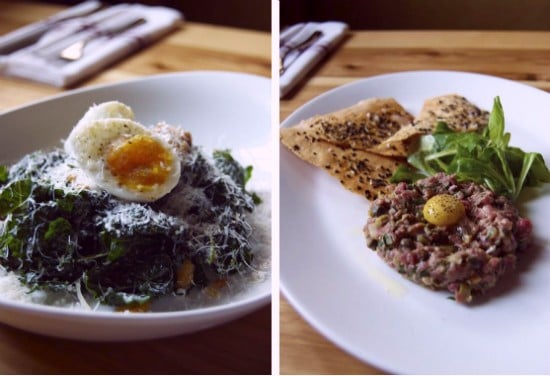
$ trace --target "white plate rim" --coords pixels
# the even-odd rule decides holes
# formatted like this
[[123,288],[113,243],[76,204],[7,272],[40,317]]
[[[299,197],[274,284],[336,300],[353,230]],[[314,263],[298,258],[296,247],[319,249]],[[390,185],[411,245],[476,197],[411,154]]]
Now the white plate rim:
[[268,77],[249,73],[231,71],[213,70],[196,70],[192,71],[184,71],[163,73],[134,78],[130,78],[115,82],[101,83],[69,90],[48,96],[44,98],[33,100],[6,110],[0,112],[0,116],[6,115],[18,111],[40,104],[83,93],[96,91],[115,86],[119,87],[127,85],[132,85],[141,82],[153,81],[166,78],[190,77],[207,76],[229,77],[233,76],[245,79],[258,80],[269,84],[270,79]]

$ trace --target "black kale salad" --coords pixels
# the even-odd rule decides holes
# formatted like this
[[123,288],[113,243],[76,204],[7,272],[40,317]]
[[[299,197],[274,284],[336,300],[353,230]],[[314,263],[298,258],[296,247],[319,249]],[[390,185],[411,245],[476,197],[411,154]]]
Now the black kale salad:
[[246,190],[245,185],[251,175],[251,167],[243,168],[227,150],[216,151],[210,160],[196,146],[182,160],[180,180],[172,192],[156,201],[148,203],[131,202],[119,199],[102,190],[73,187],[69,184],[61,185],[52,177],[57,171],[75,168],[62,149],[30,154],[10,167],[0,166],[0,265],[8,271],[16,274],[22,283],[32,291],[68,292],[77,298],[85,295],[102,304],[118,307],[144,306],[157,297],[169,295],[186,295],[190,290],[218,284],[229,276],[249,270],[253,256],[251,245],[252,228],[245,218],[261,200]]

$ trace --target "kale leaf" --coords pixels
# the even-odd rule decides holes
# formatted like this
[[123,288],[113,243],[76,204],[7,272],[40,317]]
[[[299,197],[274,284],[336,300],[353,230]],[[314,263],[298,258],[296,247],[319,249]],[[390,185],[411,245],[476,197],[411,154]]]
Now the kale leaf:
[[244,167],[232,157],[230,150],[226,149],[224,150],[215,150],[213,153],[214,162],[217,168],[223,173],[231,177],[233,181],[250,195],[255,205],[259,205],[262,201],[260,197],[255,192],[247,192],[245,188],[248,181],[252,178],[253,166],[248,166]]
[[[23,283],[31,288],[58,291],[75,291],[78,285],[101,302],[111,305],[141,304],[153,298],[176,292],[177,272],[184,260],[191,260],[195,267],[194,285],[201,286],[247,268],[253,258],[249,242],[251,229],[246,221],[245,212],[255,209],[253,199],[240,185],[218,171],[195,147],[182,166],[182,175],[177,189],[156,203],[147,204],[122,201],[102,191],[86,189],[66,189],[54,185],[46,179],[48,169],[67,162],[62,151],[31,154],[10,168],[6,183],[0,186],[0,253],[0,264],[18,273]],[[244,169],[244,183],[250,172]],[[188,201],[181,201],[182,194]],[[199,198],[200,205],[192,198]]]
[[216,150],[213,152],[213,156],[216,167],[222,172],[226,174],[232,178],[238,185],[244,189],[246,182],[250,179],[252,171],[252,167],[250,165],[247,170],[243,168],[232,156],[230,150],[226,149],[227,150]]
[[9,168],[3,165],[0,165],[0,186],[8,182],[9,176]]

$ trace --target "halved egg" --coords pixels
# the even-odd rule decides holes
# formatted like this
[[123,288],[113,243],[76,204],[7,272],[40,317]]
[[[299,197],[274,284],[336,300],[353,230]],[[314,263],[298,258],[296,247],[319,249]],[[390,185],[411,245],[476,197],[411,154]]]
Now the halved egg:
[[98,120],[112,118],[122,118],[127,119],[134,120],[134,113],[132,109],[124,103],[117,101],[110,101],[95,105],[91,106],[84,115],[79,121],[77,125],[82,124],[87,124],[93,121]]
[[122,199],[141,202],[149,202],[157,200],[171,191],[178,183],[180,176],[180,160],[175,150],[168,143],[144,126],[131,119],[133,112],[126,106],[117,102],[109,102],[91,108],[72,131],[65,143],[65,150],[75,159],[79,166],[95,184],[110,193]]

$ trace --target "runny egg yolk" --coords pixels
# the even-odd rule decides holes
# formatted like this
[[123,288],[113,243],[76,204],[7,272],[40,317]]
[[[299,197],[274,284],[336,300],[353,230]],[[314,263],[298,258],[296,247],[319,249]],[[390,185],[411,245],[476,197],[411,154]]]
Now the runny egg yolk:
[[116,177],[119,183],[123,186],[141,191],[152,189],[155,185],[164,183],[169,177],[172,171],[173,157],[171,153],[157,140],[145,134],[138,134],[122,142],[111,149],[106,156],[106,165],[112,175]]
[[440,194],[432,197],[425,203],[423,210],[423,216],[429,223],[440,226],[449,226],[458,223],[465,215],[465,208],[461,201],[454,196],[449,194]]

